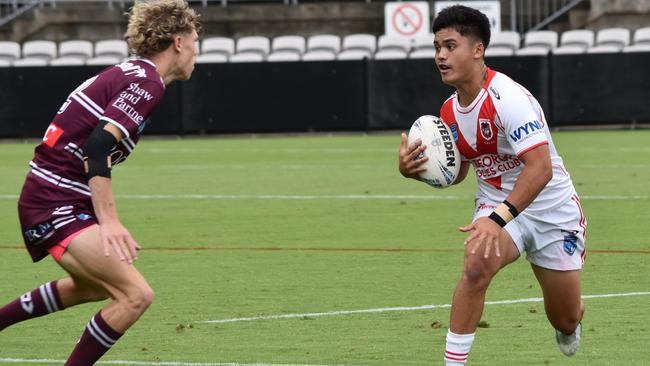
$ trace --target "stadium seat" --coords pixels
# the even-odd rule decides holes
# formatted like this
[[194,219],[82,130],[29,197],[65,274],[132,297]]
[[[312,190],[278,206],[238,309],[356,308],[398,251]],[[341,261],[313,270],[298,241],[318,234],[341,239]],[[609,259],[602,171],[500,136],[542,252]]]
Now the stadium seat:
[[515,52],[513,49],[504,47],[493,47],[489,46],[487,50],[485,52],[485,56],[487,57],[502,56],[511,56],[515,54]]
[[302,61],[327,61],[336,60],[336,54],[328,50],[312,50],[314,51],[309,51],[302,56]]
[[587,53],[593,54],[602,53],[614,53],[622,51],[624,47],[629,45],[630,37],[630,30],[623,28],[608,28],[598,31],[596,38],[596,45],[588,49]]
[[5,59],[0,59],[0,67],[7,67],[11,66],[11,62]]
[[650,44],[650,27],[643,27],[645,28],[641,28],[637,29],[634,33],[633,42],[634,45],[641,44]]
[[233,63],[237,63],[258,62],[263,62],[264,60],[264,55],[260,53],[254,52],[246,52],[242,53],[239,53],[232,56],[229,60]]
[[267,58],[267,61],[272,62],[287,62],[300,61],[301,59],[301,55],[295,52],[289,51],[277,51],[279,52],[274,52],[270,54]]
[[376,50],[376,37],[371,34],[351,34],[343,37],[342,48],[343,52],[348,51],[354,50],[365,51],[370,54],[374,54]]
[[84,61],[89,58],[93,57],[93,45],[90,41],[82,40],[71,40],[59,43],[59,51],[58,53],[59,57],[75,57],[80,58]]
[[379,52],[387,50],[392,50],[401,51],[406,54],[410,51],[412,42],[409,38],[394,36],[385,35],[381,35],[378,40],[378,48]]
[[55,42],[43,40],[39,40],[37,41],[29,41],[24,43],[22,49],[23,55],[23,59],[27,59],[38,58],[43,60],[47,63],[51,60],[57,56],[57,47]]
[[125,58],[109,55],[101,55],[103,56],[98,56],[86,60],[86,65],[103,65],[107,66],[110,65],[114,65],[119,63]]
[[408,57],[411,59],[432,59],[432,61],[435,57],[436,53],[435,49],[431,48],[426,48],[422,49],[418,49],[414,51],[411,52]]
[[228,62],[229,59],[227,55],[223,53],[209,53],[205,54],[202,54],[196,57],[196,63],[202,64],[207,63],[224,63]]
[[72,66],[85,65],[85,59],[81,57],[75,56],[63,56],[65,57],[61,57],[51,60],[49,64],[51,66]]
[[363,49],[350,49],[348,50],[344,50],[337,55],[337,60],[354,60],[371,59],[373,54],[367,50]]
[[502,56],[513,55],[515,51],[520,48],[520,43],[521,41],[519,33],[512,31],[501,31],[503,32],[498,32],[492,35],[489,45],[485,53],[486,56]]
[[304,53],[306,49],[306,42],[304,37],[295,35],[287,35],[283,36],[275,37],[272,41],[272,52],[292,52],[296,53],[300,55]]
[[18,67],[24,67],[43,66],[47,66],[48,64],[48,60],[47,62],[44,58],[36,57],[28,57],[30,58],[25,58],[17,60],[13,62],[13,66]]
[[0,41],[0,60],[6,61],[10,63],[20,58],[20,44],[16,42],[6,41]]
[[424,50],[431,50],[435,51],[435,49],[433,43],[434,39],[434,35],[433,34],[429,34],[425,36],[419,36],[412,39],[412,45],[413,51]]
[[116,40],[107,40],[97,41],[95,44],[95,51],[94,53],[95,57],[106,56],[111,56],[116,57],[121,60],[127,57],[129,52],[128,47],[126,42],[122,40],[114,39]]
[[264,58],[269,54],[270,50],[270,41],[267,37],[259,36],[250,36],[244,37],[238,39],[236,43],[236,49],[238,54],[247,53],[259,54]]
[[553,49],[553,54],[578,54],[586,52],[588,48],[593,46],[594,42],[594,32],[590,30],[582,29],[578,30],[572,30],[561,33],[560,47]]
[[548,52],[557,47],[558,39],[558,34],[554,31],[531,31],[526,34],[524,40],[524,47],[515,51],[515,55],[543,55],[548,54]]
[[409,56],[407,52],[403,50],[390,48],[391,49],[386,49],[380,50],[374,55],[374,59],[377,60],[404,59],[405,59]]
[[641,44],[636,44],[624,47],[622,51],[625,53],[642,52],[650,52],[650,43],[639,43]]
[[[231,56],[235,53],[235,42],[232,38],[222,37],[209,37],[211,38],[206,38],[202,41],[201,50],[201,54],[207,55],[208,54],[219,54],[223,55],[227,58]],[[216,60],[218,58],[212,58]]]

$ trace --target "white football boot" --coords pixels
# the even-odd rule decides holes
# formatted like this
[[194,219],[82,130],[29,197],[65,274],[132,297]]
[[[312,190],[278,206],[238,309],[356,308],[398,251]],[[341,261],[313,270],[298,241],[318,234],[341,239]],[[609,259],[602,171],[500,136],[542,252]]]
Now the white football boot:
[[556,329],[556,340],[562,353],[567,356],[573,356],[577,351],[579,347],[581,338],[581,324],[579,324],[573,334],[569,335],[566,335]]

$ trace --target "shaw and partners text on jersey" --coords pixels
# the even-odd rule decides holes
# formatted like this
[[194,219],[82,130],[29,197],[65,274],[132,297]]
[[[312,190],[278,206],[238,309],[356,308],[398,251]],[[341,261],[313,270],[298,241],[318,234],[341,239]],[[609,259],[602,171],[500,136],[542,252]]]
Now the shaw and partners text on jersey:
[[146,99],[147,102],[153,99],[152,95],[144,89],[140,87],[138,83],[131,83],[126,91],[121,92],[112,105],[123,112],[132,120],[139,125],[145,118],[135,110],[133,106],[139,103],[142,98]]

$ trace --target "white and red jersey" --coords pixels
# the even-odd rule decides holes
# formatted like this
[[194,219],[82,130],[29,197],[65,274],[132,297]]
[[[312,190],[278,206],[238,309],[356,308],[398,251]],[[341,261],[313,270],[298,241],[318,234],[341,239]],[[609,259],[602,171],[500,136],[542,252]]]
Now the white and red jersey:
[[483,87],[474,101],[465,107],[460,106],[456,92],[445,101],[440,112],[441,119],[450,127],[463,161],[469,161],[474,167],[478,182],[480,192],[493,202],[501,202],[509,196],[524,166],[519,157],[538,146],[548,144],[553,170],[553,178],[526,209],[528,213],[538,213],[560,206],[575,194],[575,189],[559,155],[554,147],[542,108],[530,92],[504,74],[488,69],[488,77]]

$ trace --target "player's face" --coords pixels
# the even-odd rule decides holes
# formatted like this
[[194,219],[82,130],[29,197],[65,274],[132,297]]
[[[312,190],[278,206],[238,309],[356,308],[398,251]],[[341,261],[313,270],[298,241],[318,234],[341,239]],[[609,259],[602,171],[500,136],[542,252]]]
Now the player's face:
[[184,34],[180,36],[181,42],[180,54],[177,61],[178,75],[178,80],[185,80],[189,79],[194,68],[196,58],[199,52],[198,47],[198,35],[195,29],[190,33]]
[[449,85],[456,86],[466,80],[470,75],[476,59],[482,57],[482,54],[478,43],[473,38],[463,36],[457,31],[451,28],[444,28],[435,33],[434,44],[436,51],[435,61],[441,75],[443,82]]

